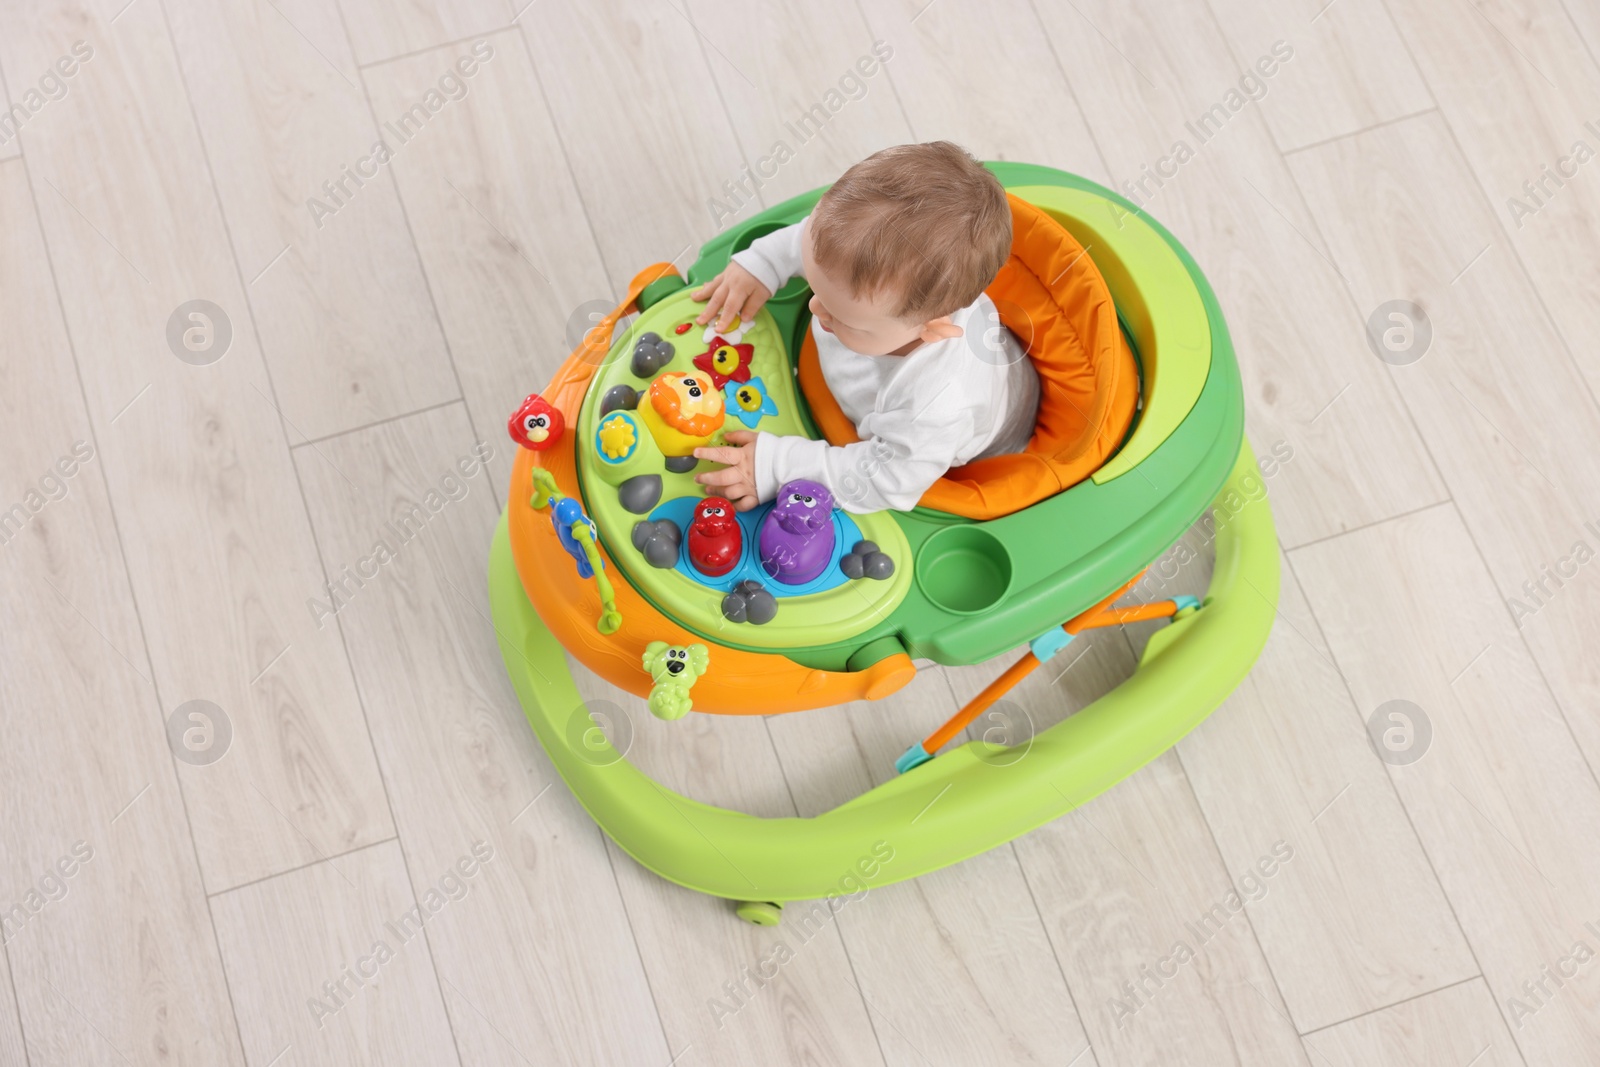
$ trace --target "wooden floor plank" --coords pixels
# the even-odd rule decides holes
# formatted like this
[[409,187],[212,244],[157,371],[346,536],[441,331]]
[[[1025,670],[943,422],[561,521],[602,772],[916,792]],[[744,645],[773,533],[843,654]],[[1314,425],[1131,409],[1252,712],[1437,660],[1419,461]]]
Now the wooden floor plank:
[[874,1064],[885,1063],[875,1031],[890,1025],[863,997],[840,939],[837,922],[797,923],[762,929],[734,918],[731,906],[667,883],[633,862],[612,845],[613,860],[666,1034],[670,1055],[697,1062],[732,1067],[755,1063],[829,1063]]
[[[1497,232],[1484,236],[1520,257],[1593,392],[1600,390],[1600,356],[1585,341],[1600,328],[1600,314],[1592,297],[1600,273],[1590,252],[1600,238],[1600,173],[1589,165],[1600,146],[1600,123],[1594,103],[1600,98],[1600,63],[1593,52],[1594,6],[1545,0],[1475,4],[1465,19],[1459,5],[1442,0],[1422,0],[1416,3],[1389,5],[1404,40],[1431,86],[1468,165],[1481,186]],[[1591,34],[1587,40],[1575,30],[1573,19]]]
[[[1429,439],[1447,483],[1504,599],[1505,610],[1532,651],[1592,767],[1600,765],[1600,664],[1592,653],[1600,639],[1600,578],[1586,565],[1600,539],[1600,411],[1546,315],[1539,291],[1504,244],[1444,121],[1432,114],[1295,155],[1295,171],[1320,216],[1334,254],[1364,308],[1394,299],[1413,301],[1424,309],[1431,325],[1431,347],[1419,361],[1392,371],[1418,424]],[[1340,185],[1352,179],[1364,183],[1360,194]]]
[[[671,260],[686,268],[703,242],[762,206],[756,187],[760,174],[751,177],[706,60],[721,58],[704,46],[678,0],[633,0],[605,5],[537,4],[519,20],[586,212],[592,223],[614,292],[620,292],[635,272],[653,262]],[[597,61],[605,64],[606,77],[594,77]]]
[[[1224,704],[1179,743],[1178,751],[1219,849],[1234,867],[1250,866],[1249,844],[1267,827],[1295,845],[1296,859],[1264,890],[1252,911],[1252,924],[1294,1018],[1303,1032],[1446,985],[1479,970],[1394,791],[1375,760],[1363,723],[1287,558],[1280,558],[1281,586],[1276,625],[1251,674]],[[1122,604],[1148,602],[1185,594],[1204,598],[1211,577],[1217,528],[1204,519],[1156,562]],[[1121,628],[1137,654],[1165,621],[1151,621]],[[1276,458],[1264,451],[1258,465],[1269,502]]]
[[[1227,907],[1236,873],[1223,869],[1176,757],[1169,752],[1089,805],[1019,840],[1016,850],[1046,921],[1101,1067],[1137,1063],[1220,1064],[1285,1064],[1306,1062],[1296,1033],[1245,916],[1250,906]],[[1271,856],[1275,842],[1263,838],[1252,864]]]
[[20,1006],[15,995],[10,975],[10,968],[8,963],[4,970],[0,970],[0,1056],[4,1056],[9,1063],[26,1063],[25,1038],[21,1028]]
[[[239,1024],[250,1061],[362,1065],[412,1064],[432,1066],[459,1063],[429,947],[430,930],[471,899],[477,878],[457,876],[455,899],[439,894],[437,912],[412,892],[399,845],[391,840],[216,896],[211,901],[224,960],[241,1009]],[[490,851],[465,852],[466,868],[475,870]]]
[[[396,157],[392,165],[462,383],[475,429],[500,444],[506,419],[526,395],[542,388],[591,324],[621,300],[607,280],[521,34],[512,31],[485,37],[492,54],[477,69],[470,94],[433,119],[423,133],[429,143]],[[420,87],[430,84],[459,51],[448,47],[363,71],[379,117],[401,115]],[[509,482],[510,452],[497,448],[492,464],[496,494]]]
[[[1525,330],[1500,313],[1514,348],[1538,356],[1539,377],[1527,374],[1525,359],[1504,360],[1516,381],[1540,382],[1539,395],[1567,397],[1568,404],[1521,408],[1521,419],[1487,405],[1483,393],[1468,389],[1472,399],[1560,488],[1549,509],[1491,503],[1493,480],[1485,478],[1479,504],[1463,504],[1503,594],[1536,612],[1521,626],[1593,765],[1600,762],[1600,676],[1600,663],[1589,651],[1600,636],[1600,600],[1594,575],[1582,570],[1565,590],[1546,574],[1567,569],[1578,540],[1592,553],[1600,544],[1586,523],[1600,523],[1600,482],[1594,478],[1594,416],[1600,391],[1600,357],[1591,341],[1600,325],[1593,295],[1599,278],[1592,251],[1600,237],[1600,173],[1589,158],[1600,149],[1600,66],[1595,58],[1599,24],[1591,4],[1483,4],[1471,19],[1459,19],[1448,3],[1395,4],[1394,14],[1448,121],[1452,176],[1467,168],[1483,191],[1479,198],[1465,193],[1451,200],[1452,224],[1471,234],[1450,249],[1466,259],[1489,247],[1482,264],[1512,277],[1518,312],[1539,320]],[[1500,536],[1485,533],[1484,523],[1530,518],[1533,513],[1547,518],[1513,523]],[[1416,173],[1428,184],[1440,161]],[[1484,356],[1512,351],[1499,346],[1484,346]],[[1430,129],[1428,146],[1447,140]],[[1495,468],[1467,464],[1464,469],[1488,473]],[[1472,304],[1476,316],[1490,309]]]
[[1580,1062],[1600,1041],[1600,968],[1581,968],[1560,986],[1529,994],[1522,983],[1543,979],[1542,967],[1558,968],[1580,938],[1593,944],[1594,932],[1584,926],[1600,917],[1600,856],[1570,843],[1600,836],[1600,790],[1512,623],[1455,508],[1444,505],[1297,551],[1292,556],[1332,652],[1364,715],[1379,715],[1395,734],[1390,749],[1414,761],[1387,767],[1495,997],[1529,1063]]
[[1293,50],[1292,70],[1283,78],[1264,79],[1259,76],[1267,67],[1257,68],[1254,79],[1239,83],[1246,94],[1259,97],[1259,106],[1280,150],[1289,151],[1422,111],[1433,105],[1432,97],[1381,0],[1296,0],[1290,3],[1274,3],[1269,0],[1213,0],[1210,5],[1237,58],[1249,67],[1281,41]]
[[[1348,294],[1314,232],[1314,225],[1254,105],[1227,112],[1227,95],[1242,73],[1205,7],[1196,5],[1094,3],[1059,7],[1040,5],[1039,11],[1072,83],[1119,190],[1132,189],[1135,201],[1167,226],[1194,254],[1221,301],[1244,377],[1248,428],[1256,442],[1287,441],[1297,456],[1273,489],[1283,504],[1277,521],[1285,544],[1299,544],[1443,499],[1444,489],[1378,364],[1367,351],[1361,318],[1351,312]],[[1220,127],[1194,125],[1219,103],[1230,116]],[[1293,59],[1279,66],[1269,86],[1296,76]]]
[[893,67],[896,42],[876,38],[857,5],[848,0],[802,3],[791,0],[763,0],[755,5],[737,0],[692,0],[688,5],[747,163],[762,173],[773,172],[759,191],[763,202],[769,205],[836,180],[844,170],[878,149],[913,139],[894,92],[882,76]]
[[1476,1067],[1520,1067],[1525,1063],[1497,1011],[1481,977],[1306,1035],[1304,1041],[1317,1062],[1332,1067],[1453,1067],[1469,1063]]
[[1592,58],[1600,56],[1600,11],[1590,6],[1564,4],[1563,6]]
[[105,483],[102,429],[85,409],[22,162],[0,164],[0,216],[8,221],[0,248],[0,376],[0,455],[5,513],[0,535],[0,703],[8,729],[0,758],[0,929],[10,974],[0,978],[0,1062],[45,1067],[155,1059],[184,1065],[243,1064],[229,999],[158,702]]
[[480,839],[494,848],[466,899],[442,912],[428,937],[464,1063],[512,1063],[538,1055],[575,1063],[665,1062],[669,1059],[604,846],[592,822],[564,787],[527,726],[499,656],[484,585],[484,555],[498,514],[481,461],[486,451],[512,447],[508,441],[476,441],[458,404],[340,437],[323,446],[354,487],[306,449],[296,450],[326,567],[377,573],[352,591],[338,616],[372,725],[416,895],[421,900]]
[[[9,84],[0,71],[0,98],[5,100],[7,107],[7,117],[0,121],[0,161],[16,158],[21,155],[21,131],[32,118],[31,108],[26,118],[20,113],[14,113],[9,110],[20,102],[9,95]],[[19,81],[19,86],[25,94],[30,85],[24,81]]]
[[[170,13],[173,33],[211,168],[292,442],[319,438],[457,397],[456,382],[391,177],[380,160],[384,154],[424,151],[429,110],[388,116],[402,124],[380,128],[373,120],[334,4],[269,0],[238,4],[217,2],[176,6]],[[468,44],[441,54],[433,82],[415,86],[418,103],[434,90],[433,105],[442,108],[473,85],[449,65],[459,54],[472,59]]]
[[340,0],[339,5],[346,23],[356,59],[364,66],[483,34],[489,34],[509,26],[529,0],[445,0],[407,0],[397,3],[380,0]]
[[1309,1031],[1473,976],[1478,969],[1396,795],[1373,751],[1365,730],[1291,570],[1285,560],[1277,626],[1246,683],[1178,746],[1204,815],[1231,870],[1248,870],[1263,836],[1292,842],[1296,856],[1275,879],[1265,880],[1250,919],[1299,1031]]
[[[978,4],[969,2],[929,4],[924,0],[898,0],[894,3],[862,6],[876,38],[890,43],[895,53],[885,71],[907,115],[916,141],[953,140],[981,158],[1024,161],[1057,167],[1104,182],[1108,176],[1072,89],[1030,3],[1020,0]],[[889,86],[869,81],[869,92],[888,93]],[[1004,79],[993,76],[1004,69]]]
[[[667,883],[611,844],[612,859],[671,1053],[713,1064],[816,1062],[879,1063],[882,1022],[845,952],[836,922],[786,923],[774,929],[751,926],[734,918],[732,905]],[[703,802],[767,817],[795,815],[796,809],[764,722],[759,717],[694,715],[667,723],[655,718],[638,698],[619,690],[575,664],[574,677],[587,702],[621,725],[629,737],[611,736],[634,765],[664,786]]]
[[[1068,1062],[1087,1047],[1087,1038],[1013,850],[1001,848],[915,882],[869,887],[865,895],[839,910],[837,921],[889,1064],[1006,1062],[1020,1064]],[[914,738],[925,735],[957,709],[942,669],[923,670],[909,687],[888,698],[808,715],[774,716],[769,722],[801,815],[813,815],[834,808],[893,776],[894,760]],[[893,828],[885,827],[884,842],[891,857],[877,869],[892,873]],[[795,922],[810,909],[795,904],[784,923]],[[973,900],[991,901],[993,906],[973,908]],[[1092,1063],[1092,1052],[1077,1063]]]
[[[77,6],[27,18],[12,9],[0,51],[8,67],[32,68],[57,56],[88,31],[97,35],[94,61],[29,146],[27,164],[93,420],[105,427],[100,444],[161,699],[169,713],[191,698],[213,701],[232,722],[229,772],[187,765],[179,767],[206,884],[214,891],[390,836],[392,828],[347,662],[305,605],[322,578],[285,440],[159,5],[130,7],[110,28]],[[195,298],[211,301],[210,327],[178,310]]]
[[[1265,835],[1238,870],[1224,868],[1177,757],[1169,752],[1105,794],[1015,842],[1015,849],[1101,1067],[1134,1063],[1301,1063],[1297,1036],[1251,928],[1256,903],[1245,903],[1247,885],[1239,889],[1239,907],[1227,911],[1229,889],[1276,843]],[[1126,644],[1115,630],[1091,631],[1028,677],[971,728],[971,734],[1011,748],[997,759],[1028,758],[1028,739],[1081,708],[1128,676],[1134,666]],[[968,699],[993,677],[996,664],[948,670],[957,699]],[[1208,926],[1207,911],[1220,903],[1220,922]],[[1187,946],[1183,963],[1173,955],[1179,942]],[[1275,878],[1293,866],[1273,864]]]

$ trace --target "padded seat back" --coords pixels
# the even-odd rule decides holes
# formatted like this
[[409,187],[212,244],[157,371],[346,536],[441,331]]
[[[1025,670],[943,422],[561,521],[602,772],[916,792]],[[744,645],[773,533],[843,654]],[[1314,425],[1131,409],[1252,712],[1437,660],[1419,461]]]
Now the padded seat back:
[[[986,291],[996,305],[1001,321],[1023,341],[1040,379],[1040,404],[1034,433],[1024,452],[981,459],[947,472],[918,501],[923,506],[977,520],[997,518],[1029,507],[1087,478],[1111,456],[1126,435],[1137,408],[1139,389],[1137,365],[1119,326],[1108,286],[1079,242],[1053,218],[1027,202],[1008,194],[1013,216],[1012,255]],[[816,422],[830,444],[841,445],[860,440],[822,377],[812,332],[807,329],[801,350],[797,376]]]

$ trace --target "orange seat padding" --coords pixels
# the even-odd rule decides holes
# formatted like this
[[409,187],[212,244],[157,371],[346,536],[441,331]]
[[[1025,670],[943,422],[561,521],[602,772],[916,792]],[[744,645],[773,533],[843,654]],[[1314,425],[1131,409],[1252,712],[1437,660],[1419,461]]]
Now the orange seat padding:
[[[1040,404],[1034,433],[1023,452],[981,459],[951,470],[922,495],[919,505],[976,520],[997,518],[1035,504],[1085,479],[1104,463],[1123,440],[1135,414],[1140,388],[1135,360],[1120,329],[1108,286],[1084,249],[1068,231],[1039,208],[1008,194],[1013,220],[1012,255],[986,291],[996,305],[1001,321],[1023,341],[1040,379]],[[806,329],[798,364],[798,380],[819,428],[830,445],[840,446],[861,440],[833,396],[821,372],[812,330]]]

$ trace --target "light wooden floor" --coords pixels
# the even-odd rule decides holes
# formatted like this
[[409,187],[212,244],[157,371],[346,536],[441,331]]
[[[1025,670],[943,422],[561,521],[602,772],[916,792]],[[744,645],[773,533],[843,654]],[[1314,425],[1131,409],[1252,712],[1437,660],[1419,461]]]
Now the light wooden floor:
[[[0,546],[0,920],[0,1064],[566,1064],[1418,1064],[1600,1064],[1600,300],[1600,9],[1585,0],[626,0],[95,0],[94,4],[0,2],[0,71],[23,127],[0,145],[0,510],[12,509]],[[1251,679],[1191,737],[1106,796],[1023,839],[940,874],[871,891],[818,932],[759,929],[645,872],[606,841],[556,776],[517,710],[489,625],[482,573],[512,454],[502,419],[558,365],[588,311],[657,259],[681,263],[727,222],[819,184],[878,146],[953,138],[983,157],[1037,161],[1127,188],[1193,250],[1222,299],[1244,369],[1252,440],[1287,457],[1268,481],[1284,553],[1280,621]],[[894,756],[994,673],[995,667],[929,671],[891,701],[774,719],[656,721],[631,697],[579,680],[634,730],[631,759],[689,795],[767,815],[823,812],[884,778]],[[1008,709],[1016,729],[1043,729],[1125,677],[1146,631],[1100,632],[1064,670],[1039,672]],[[445,504],[332,618],[311,603],[370,552],[399,506],[433,491]],[[1367,319],[1395,299],[1424,307],[1432,336],[1393,364],[1368,345]],[[1365,724],[1409,701],[1410,745],[1380,760]],[[229,331],[182,346],[182,304],[216,305]],[[793,153],[752,199],[729,190],[782,139]],[[831,93],[836,108],[820,135],[802,142],[788,125]],[[1203,537],[1199,553],[1169,588],[1204,587]],[[1223,923],[1202,924],[1235,890],[1247,903]],[[870,78],[854,70],[875,44],[892,55]],[[485,473],[457,468],[480,443],[493,451]],[[384,166],[364,162],[380,136],[394,149]],[[426,125],[390,131],[420,101]],[[781,940],[793,958],[757,978]]]

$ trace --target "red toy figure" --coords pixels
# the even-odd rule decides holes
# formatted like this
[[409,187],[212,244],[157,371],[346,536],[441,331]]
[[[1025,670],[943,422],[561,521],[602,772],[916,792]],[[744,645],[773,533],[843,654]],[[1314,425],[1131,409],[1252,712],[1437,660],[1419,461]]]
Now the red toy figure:
[[728,573],[738,563],[742,548],[742,536],[741,529],[735,517],[735,509],[728,499],[713,496],[705,498],[696,505],[688,531],[687,544],[690,559],[695,568],[709,577],[719,577]]
[[743,383],[751,378],[750,363],[753,356],[753,345],[746,343],[730,343],[720,336],[714,336],[707,351],[692,358],[693,365],[711,375],[714,388],[720,389],[730,380]]
[[508,433],[519,445],[532,450],[545,450],[551,448],[559,439],[564,429],[564,419],[562,413],[538,394],[530,394],[510,418],[508,424]]

